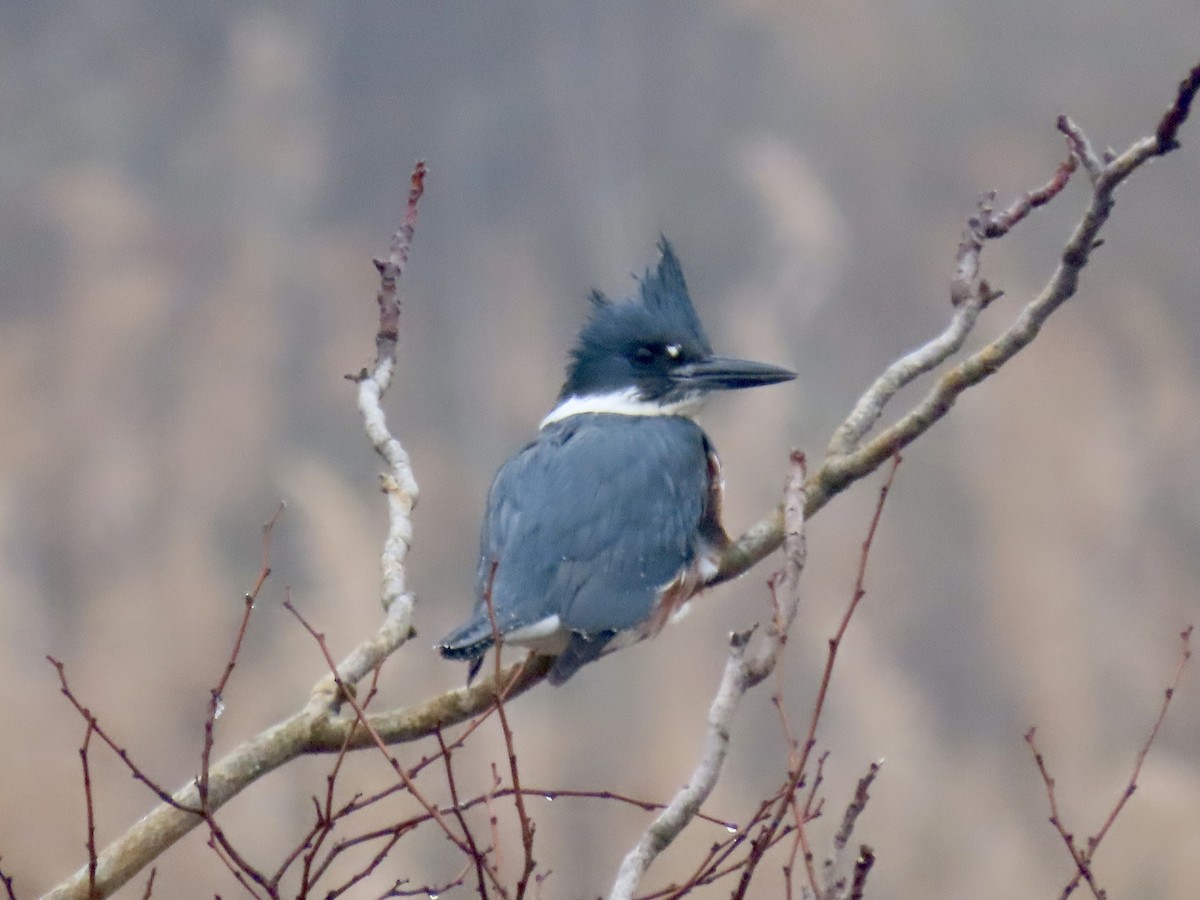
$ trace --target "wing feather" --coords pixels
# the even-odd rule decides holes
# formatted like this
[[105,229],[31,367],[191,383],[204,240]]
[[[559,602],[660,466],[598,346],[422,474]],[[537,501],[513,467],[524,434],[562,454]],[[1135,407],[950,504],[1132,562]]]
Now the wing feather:
[[632,417],[581,415],[553,424],[500,470],[492,486],[481,541],[477,614],[490,583],[498,624],[504,632],[557,615],[565,627],[585,636],[634,628],[651,617],[657,592],[695,559],[701,522],[709,499],[707,439],[690,419],[675,417]]

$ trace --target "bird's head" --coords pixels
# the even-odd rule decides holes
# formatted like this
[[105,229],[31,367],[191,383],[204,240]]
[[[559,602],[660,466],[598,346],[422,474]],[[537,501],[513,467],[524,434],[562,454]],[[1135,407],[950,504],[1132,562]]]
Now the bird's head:
[[542,425],[582,412],[607,412],[630,415],[675,415],[695,413],[711,392],[773,384],[793,379],[796,373],[774,365],[716,356],[690,299],[678,258],[665,238],[660,241],[660,261],[639,279],[636,293],[629,299],[613,300],[596,291],[592,295],[592,312],[572,349],[565,382],[555,408]]

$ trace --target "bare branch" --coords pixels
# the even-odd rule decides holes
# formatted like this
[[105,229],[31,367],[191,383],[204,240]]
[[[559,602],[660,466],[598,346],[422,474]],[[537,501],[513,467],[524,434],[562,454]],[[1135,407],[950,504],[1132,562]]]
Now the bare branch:
[[270,520],[263,525],[262,531],[261,564],[259,574],[251,590],[245,594],[243,615],[227,662],[220,678],[210,693],[209,707],[204,728],[204,741],[201,756],[201,772],[198,783],[198,789],[202,809],[205,808],[208,785],[208,775],[215,736],[215,725],[223,710],[224,704],[223,696],[235,668],[248,627],[251,615],[262,588],[271,572],[270,559],[271,544],[274,528],[286,505],[281,503]]
[[[523,865],[516,887],[516,896],[519,900],[524,897],[530,877],[534,870],[533,844],[535,827],[528,814],[522,791],[514,736],[509,723],[503,695],[498,695],[495,708],[501,727],[508,760],[514,804],[516,809],[522,837]],[[495,678],[501,675],[501,653],[503,638],[497,623],[492,591],[498,563],[493,559],[487,587],[484,593],[492,633],[494,650],[493,655]]]
[[353,708],[358,722],[362,727],[401,781],[407,791],[440,827],[450,841],[465,854],[470,856],[470,848],[441,814],[438,808],[425,798],[405,769],[389,751],[381,736],[372,728],[365,712],[350,688],[337,674],[337,667],[330,652],[324,635],[316,630],[295,608],[289,600],[284,603],[285,608],[296,617],[317,643],[335,679],[339,692]]
[[978,213],[970,218],[957,252],[955,274],[951,282],[951,301],[955,311],[950,323],[943,333],[890,365],[861,397],[848,417],[834,433],[826,455],[833,457],[844,456],[857,448],[882,415],[885,406],[900,389],[937,367],[960,350],[975,324],[980,312],[998,297],[978,275],[985,240],[1002,238],[1034,209],[1046,204],[1063,190],[1076,166],[1075,155],[1070,155],[1046,185],[1026,193],[999,213],[992,208],[994,193],[981,197]]
[[473,834],[464,817],[452,763],[452,751],[445,741],[441,730],[435,733],[445,768],[452,806],[450,810],[458,822],[470,850],[470,855],[475,866],[477,889],[481,900],[487,900],[488,894],[484,868],[487,864],[485,855],[477,847]]
[[693,819],[717,782],[728,751],[733,719],[742,695],[769,675],[777,660],[787,632],[799,607],[799,578],[805,561],[804,494],[805,461],[802,453],[793,450],[786,491],[787,531],[785,567],[775,578],[785,589],[784,611],[780,618],[782,624],[767,635],[762,650],[751,659],[747,659],[746,652],[752,632],[734,634],[730,640],[731,649],[718,690],[710,707],[704,753],[688,782],[649,827],[636,845],[623,860],[610,894],[612,900],[631,898],[641,879],[653,861]]
[[17,900],[12,876],[8,875],[0,868],[0,882],[4,887],[7,900]]
[[86,809],[87,835],[86,845],[88,857],[88,883],[90,892],[95,893],[95,884],[97,860],[97,853],[95,835],[95,818],[93,793],[90,770],[89,750],[91,738],[95,731],[93,720],[89,720],[87,726],[84,739],[79,750],[81,762]]
[[1176,149],[1179,145],[1177,139],[1178,130],[1187,119],[1193,99],[1200,88],[1200,64],[1197,64],[1179,84],[1176,99],[1164,114],[1156,130],[1155,137],[1157,145],[1156,152],[1161,155]]
[[1056,781],[1050,774],[1045,760],[1036,743],[1036,730],[1033,726],[1025,733],[1025,739],[1031,750],[1045,788],[1051,815],[1049,820],[1063,841],[1076,867],[1076,874],[1059,895],[1064,900],[1073,892],[1082,880],[1086,882],[1096,898],[1103,900],[1105,893],[1096,883],[1091,867],[1095,852],[1112,825],[1136,790],[1143,765],[1164,721],[1185,669],[1191,657],[1191,637],[1194,627],[1190,625],[1180,633],[1181,644],[1180,653],[1171,682],[1164,692],[1164,698],[1150,732],[1138,752],[1130,778],[1098,832],[1087,839],[1086,846],[1080,847],[1073,833],[1068,829],[1059,812],[1056,793]]
[[[974,321],[964,323],[972,304],[996,296],[981,282],[974,301],[961,297],[947,331],[894,365],[870,386],[836,433],[825,462],[806,482],[806,514],[810,519],[834,496],[871,472],[946,415],[962,392],[991,376],[1034,339],[1047,319],[1076,293],[1079,278],[1099,240],[1098,235],[1112,212],[1116,188],[1150,159],[1177,147],[1176,133],[1185,120],[1200,83],[1199,65],[1181,84],[1175,103],[1167,110],[1155,134],[1135,141],[1126,151],[1110,159],[1099,159],[1082,131],[1068,117],[1060,117],[1059,127],[1067,137],[1071,153],[1093,179],[1090,202],[1062,251],[1058,265],[1042,289],[1020,311],[1011,324],[997,338],[959,364],[944,372],[924,399],[864,446],[856,443],[869,432],[899,387],[948,357]],[[714,584],[739,576],[782,544],[783,512],[779,506],[752,527],[724,552]],[[1053,196],[1070,171],[1061,166],[1046,187],[1030,193],[1030,205],[1044,194]],[[965,277],[961,266],[957,279]]]
[[[858,781],[854,795],[847,807],[841,824],[832,841],[832,851],[822,864],[824,888],[824,897],[835,900],[845,887],[845,879],[839,874],[842,870],[842,856],[852,836],[858,818],[864,810],[869,799],[869,789],[882,768],[883,760],[871,762],[866,773]],[[860,870],[863,866],[864,852],[871,849],[863,845],[855,865],[854,876],[851,882],[851,897],[855,896],[854,891],[858,891],[857,896],[861,896],[867,873],[874,860],[873,853],[860,875]]]
[[1064,898],[1072,892],[1080,877],[1087,881],[1094,894],[1099,897],[1102,893],[1096,884],[1090,869],[1090,859],[1077,844],[1073,835],[1064,824],[1059,813],[1055,789],[1055,780],[1049,773],[1043,755],[1037,747],[1035,737],[1036,729],[1032,727],[1026,733],[1024,737],[1032,752],[1047,793],[1051,814],[1049,820],[1063,841],[1076,867],[1078,875],[1062,894]]
[[[57,671],[60,683],[60,691],[84,719],[89,729],[107,745],[125,765],[133,777],[147,786],[151,791],[168,805],[176,805],[170,795],[160,786],[146,775],[134,762],[126,749],[120,746],[116,742],[100,725],[94,714],[80,702],[73,692],[67,678],[65,664],[53,657],[46,658]],[[182,811],[190,813],[198,813],[198,807],[181,807]],[[85,869],[76,874],[87,873]]]
[[1125,789],[1114,807],[1096,835],[1088,839],[1088,851],[1093,852],[1103,839],[1111,826],[1137,788],[1138,779],[1147,756],[1160,730],[1186,667],[1191,657],[1190,641],[1194,626],[1189,625],[1180,633],[1181,643],[1180,654],[1171,684],[1166,688],[1160,709],[1149,734],[1138,752],[1133,770]]
[[[777,837],[786,813],[794,808],[793,797],[803,782],[810,757],[816,745],[816,735],[823,712],[838,652],[846,635],[851,620],[866,592],[865,581],[868,562],[883,511],[901,461],[898,454],[886,479],[880,489],[877,502],[861,548],[858,568],[852,595],[834,636],[829,639],[825,666],[810,718],[809,727],[798,758],[788,774],[787,784],[778,792],[774,812],[753,845],[734,897],[744,896],[756,869],[766,851]],[[817,774],[802,811],[795,819],[798,844],[803,848],[805,865],[811,890],[815,897],[822,898],[813,863],[813,855],[805,834],[805,824],[819,814],[816,797],[817,781],[822,777],[823,755],[818,759]]]
[[[552,660],[537,656],[468,687],[451,691],[404,709],[351,718],[336,716],[345,696],[337,685],[354,686],[412,636],[413,597],[407,592],[404,563],[412,538],[411,513],[419,494],[403,447],[389,434],[379,401],[394,377],[400,308],[395,285],[406,263],[426,169],[419,163],[413,173],[405,219],[390,245],[388,259],[380,260],[379,323],[374,366],[356,376],[359,406],[372,444],[386,463],[383,484],[390,518],[383,556],[381,597],[386,610],[379,632],[356,647],[313,690],[301,711],[250,739],[208,768],[207,794],[202,802],[194,782],[170,795],[143,777],[163,802],[97,856],[95,897],[109,895],[201,821],[201,807],[210,815],[248,785],[302,753],[332,753],[415,740],[488,711],[500,696],[510,700],[544,679]],[[831,443],[831,452],[804,484],[803,513],[809,520],[834,496],[871,472],[942,419],[963,391],[989,377],[1035,338],[1048,317],[1074,295],[1080,275],[1112,210],[1114,189],[1148,160],[1173,150],[1200,83],[1200,65],[1185,78],[1153,134],[1134,142],[1122,154],[1097,157],[1081,130],[1065,117],[1061,124],[1074,160],[1092,177],[1090,200],[1048,281],[995,340],[941,374],[927,395],[895,422],[869,438],[899,387],[940,365],[959,349],[981,310],[998,295],[978,276],[977,254],[984,241],[969,228],[951,297],[958,303],[944,332],[891,368],[868,389]],[[781,504],[724,551],[716,583],[740,575],[783,544],[787,530]],[[987,213],[992,225],[982,224],[983,239],[998,236],[1059,192],[1070,174],[1070,163],[1063,163],[1045,187],[1032,191],[1000,213]],[[86,867],[52,891],[50,897],[84,897],[90,894]],[[95,732],[129,763],[126,755],[97,728]],[[738,846],[739,834],[714,859]],[[742,658],[749,672],[756,672],[755,659]],[[95,717],[76,704],[89,722]]]

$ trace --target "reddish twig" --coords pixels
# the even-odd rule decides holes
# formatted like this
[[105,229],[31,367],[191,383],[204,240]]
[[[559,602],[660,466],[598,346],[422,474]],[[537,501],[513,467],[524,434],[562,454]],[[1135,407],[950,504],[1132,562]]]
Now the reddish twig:
[[[861,601],[866,596],[865,581],[868,563],[883,511],[902,460],[900,455],[896,454],[891,468],[880,490],[872,518],[869,524],[867,534],[862,543],[853,593],[834,636],[829,640],[826,661],[803,747],[800,763],[802,771],[807,764],[808,755],[815,746],[817,729],[823,712],[838,653],[852,618]],[[802,832],[813,811],[811,803],[815,794],[815,788],[805,805],[804,816],[796,820],[797,829]],[[820,897],[821,891],[815,880],[815,872],[810,858],[806,858],[811,889]]]
[[226,867],[237,882],[249,896],[257,900],[262,896],[255,888],[255,884],[267,890],[267,896],[273,900],[278,900],[279,894],[269,885],[261,874],[257,872],[235,853],[231,854],[232,849],[228,841],[218,839],[219,831],[211,831],[207,844]]
[[149,900],[152,896],[154,882],[157,871],[157,867],[152,867],[145,887],[142,896],[142,900]]
[[1179,147],[1177,136],[1178,131],[1189,115],[1191,104],[1200,87],[1200,64],[1197,64],[1180,83],[1175,100],[1162,117],[1156,129],[1157,152],[1160,156]]
[[1077,169],[1077,158],[1072,152],[1058,167],[1049,181],[1041,187],[1028,192],[1019,197],[1005,209],[995,213],[989,208],[984,208],[987,214],[982,224],[983,236],[988,239],[997,239],[1003,237],[1017,224],[1025,218],[1034,210],[1050,202],[1066,187],[1072,173]]
[[202,810],[208,811],[208,801],[211,754],[215,739],[215,723],[222,713],[224,706],[223,696],[236,665],[254,606],[262,588],[271,573],[270,558],[271,542],[274,528],[285,507],[281,502],[273,515],[262,527],[261,566],[256,580],[251,590],[244,595],[243,615],[224,669],[216,685],[210,692],[209,706],[204,727],[204,739],[201,757],[201,770],[197,785]]
[[873,849],[864,843],[860,848],[860,852],[855,862],[849,900],[863,900],[867,877],[875,861],[875,855]]
[[[879,492],[877,503],[861,548],[858,569],[852,596],[833,637],[829,639],[825,665],[810,717],[807,733],[802,745],[797,766],[789,772],[787,784],[770,822],[764,827],[764,834],[770,836],[780,827],[783,819],[790,807],[790,799],[803,782],[804,774],[816,742],[816,735],[827,697],[838,652],[846,634],[851,620],[865,594],[865,579],[868,561],[885,505],[902,458],[896,453],[891,468]],[[771,841],[763,840],[754,843],[734,897],[743,897]],[[804,859],[811,889],[819,899],[822,895],[806,836],[798,838],[804,849]],[[801,832],[814,813],[815,789],[810,791],[802,815],[795,820],[795,827]]]
[[[634,806],[644,811],[651,812],[667,808],[665,803],[646,800],[607,790],[594,791],[557,789],[524,788],[523,792],[528,796],[541,796],[548,800],[563,798],[593,799],[616,802]],[[736,824],[698,811],[695,817],[729,831],[737,828]]]
[[90,728],[117,756],[125,765],[135,779],[145,785],[164,803],[176,809],[199,816],[201,810],[180,804],[160,786],[146,775],[133,761],[129,753],[115,742],[100,725],[97,719],[88,708],[83,705],[74,694],[67,679],[64,663],[51,656],[45,657],[57,671],[60,683],[60,691],[84,719]]
[[397,829],[392,832],[389,839],[374,855],[367,865],[355,873],[342,884],[326,893],[326,900],[331,900],[344,894],[352,888],[370,876],[386,858],[406,832]]
[[442,731],[438,730],[435,735],[444,761],[448,788],[452,805],[450,810],[458,821],[470,850],[470,855],[476,872],[477,890],[482,900],[487,900],[488,896],[484,868],[487,860],[477,847],[474,836],[465,819],[460,801],[452,760],[452,751],[445,741]]
[[[533,843],[535,827],[529,817],[522,792],[514,738],[507,716],[503,695],[497,695],[495,706],[504,739],[513,790],[513,798],[521,830],[523,857],[522,870],[516,886],[516,896],[519,900],[524,897],[530,877],[534,870]],[[484,596],[493,636],[495,678],[501,678],[501,648],[503,637],[498,627],[492,595],[492,589],[498,563],[493,559]]]
[[1036,728],[1032,727],[1026,732],[1024,738],[1032,752],[1038,769],[1046,789],[1051,814],[1049,820],[1063,841],[1077,869],[1077,875],[1062,893],[1063,899],[1073,892],[1078,883],[1080,877],[1086,880],[1096,896],[1101,896],[1100,890],[1096,884],[1090,869],[1090,860],[1087,854],[1077,845],[1073,834],[1067,830],[1059,813],[1055,791],[1055,780],[1049,773],[1043,755],[1037,747],[1035,739]]
[[[1194,68],[1181,84],[1174,102],[1162,119],[1155,134],[1135,140],[1124,152],[1100,160],[1081,130],[1065,116],[1058,121],[1073,154],[1090,176],[1092,189],[1088,204],[1059,256],[1059,263],[1041,290],[1025,304],[1009,326],[994,340],[939,376],[930,392],[894,423],[863,442],[899,389],[942,363],[961,347],[986,299],[996,295],[981,282],[978,291],[954,287],[951,295],[957,304],[953,319],[945,332],[890,366],[864,393],[844,423],[834,433],[825,462],[806,482],[806,515],[813,517],[831,498],[877,468],[925,432],[946,415],[963,392],[991,376],[1034,340],[1046,321],[1076,293],[1080,276],[1111,214],[1115,189],[1149,160],[1177,147],[1176,133],[1188,115],[1200,77]],[[782,508],[776,508],[723,551],[715,583],[737,577],[780,546],[784,536]],[[960,272],[956,280],[969,284],[974,274]]]
[[453,880],[437,886],[425,886],[408,889],[401,887],[407,883],[407,879],[399,879],[389,891],[381,896],[381,900],[392,897],[413,897],[434,898],[464,884],[470,868],[468,865],[458,877]]
[[355,712],[359,726],[365,729],[380,752],[404,785],[405,789],[431,817],[459,850],[469,857],[470,849],[463,839],[458,836],[442,815],[438,808],[426,799],[407,772],[392,753],[388,751],[387,746],[372,725],[361,705],[356,699],[352,689],[342,681],[335,662],[329,650],[324,634],[318,631],[305,619],[288,599],[282,605],[292,613],[318,644],[343,699],[351,705]]
[[[386,857],[398,841],[415,829],[412,819],[391,824],[336,841],[324,858],[315,868],[309,881],[309,885],[316,885],[328,872],[336,861],[347,852],[377,840],[385,839],[382,848],[376,851],[372,859],[367,866],[356,873],[355,883],[370,874]],[[334,891],[344,891],[347,885],[344,885]],[[428,821],[428,817],[422,817],[421,821]]]
[[251,882],[263,889],[272,900],[278,900],[279,896],[278,886],[263,872],[256,868],[233,844],[210,812],[206,810],[202,814],[209,829],[209,839],[207,843],[239,883],[253,896],[258,896],[250,886]]
[[1194,627],[1190,625],[1180,633],[1181,645],[1180,654],[1171,682],[1165,690],[1162,703],[1149,733],[1139,750],[1130,777],[1112,809],[1096,834],[1088,838],[1084,847],[1080,847],[1071,831],[1067,828],[1058,808],[1055,778],[1051,776],[1044,758],[1036,743],[1036,727],[1031,727],[1023,737],[1030,748],[1045,788],[1051,815],[1049,821],[1055,828],[1071,856],[1077,872],[1059,896],[1066,899],[1082,881],[1086,881],[1096,898],[1103,898],[1104,892],[1095,882],[1091,867],[1095,852],[1113,824],[1137,788],[1141,771],[1151,748],[1158,735],[1186,667],[1191,657],[1191,638]]
[[[397,290],[397,283],[406,267],[416,224],[418,204],[424,192],[424,183],[427,171],[424,161],[418,160],[411,175],[405,217],[401,226],[392,237],[387,258],[378,258],[372,260],[380,275],[380,286],[377,296],[380,318],[380,323],[376,338],[377,353],[375,366],[376,370],[394,365],[401,307]],[[368,377],[364,370],[355,380]]]
[[95,820],[93,791],[90,772],[89,753],[90,743],[92,736],[95,732],[93,721],[89,719],[82,744],[79,749],[85,798],[87,830],[86,846],[88,859],[88,876],[89,892],[94,894],[96,887],[97,855],[95,836]]
[[358,795],[338,810],[334,810],[333,806],[336,783],[346,756],[346,740],[325,779],[326,789],[323,804],[313,797],[316,819],[311,829],[281,863],[272,879],[273,883],[278,884],[296,859],[303,855],[301,866],[301,895],[320,878],[313,876],[314,863],[326,841],[332,833],[338,820],[347,815]]
[[118,745],[101,727],[96,716],[77,699],[69,685],[64,663],[52,657],[47,657],[58,673],[61,691],[86,721],[87,731],[80,753],[83,765],[89,830],[87,875],[89,895],[98,895],[97,879],[98,861],[94,840],[94,815],[88,758],[91,737],[94,733],[111,749],[126,766],[134,778],[149,787],[162,802],[175,809],[195,815],[209,824],[211,832],[210,845],[220,848],[222,861],[240,878],[238,867],[251,879],[265,888],[269,887],[269,880],[256,870],[236,851],[213,818],[207,802],[209,763],[213,737],[212,728],[221,707],[221,695],[235,666],[253,604],[270,571],[268,560],[271,530],[282,510],[282,506],[264,527],[263,565],[252,591],[246,595],[245,609],[234,646],[222,677],[210,695],[209,713],[205,728],[205,740],[201,763],[201,775],[196,781],[198,808],[180,803],[140,769],[126,750]]
[[1171,683],[1165,690],[1163,700],[1150,732],[1138,752],[1131,776],[1117,803],[1095,836],[1088,838],[1088,851],[1093,851],[1107,833],[1112,824],[1136,789],[1139,776],[1150,749],[1157,737],[1177,688],[1191,656],[1190,641],[1194,626],[1189,625],[1180,633],[1181,645],[1180,654]]
[[492,777],[489,789],[482,795],[488,816],[492,839],[492,851],[495,856],[495,868],[500,871],[503,867],[498,821],[498,815],[495,810],[493,803],[496,791],[501,787],[502,783],[497,766],[494,762],[490,765]]

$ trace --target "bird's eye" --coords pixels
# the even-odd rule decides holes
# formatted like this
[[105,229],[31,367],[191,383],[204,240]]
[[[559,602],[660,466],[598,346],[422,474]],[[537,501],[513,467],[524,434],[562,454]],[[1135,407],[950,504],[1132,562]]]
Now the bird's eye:
[[681,348],[679,344],[670,344],[665,347],[665,351],[670,358],[677,361],[680,358]]
[[634,357],[638,363],[647,364],[654,360],[659,349],[650,345],[641,345],[635,351]]

